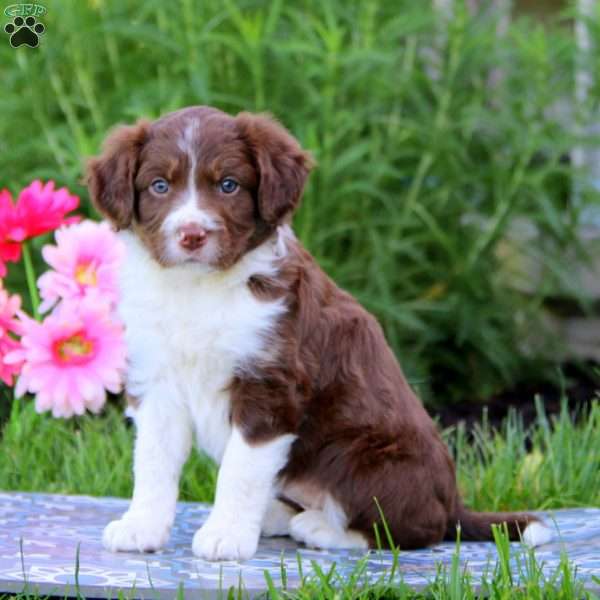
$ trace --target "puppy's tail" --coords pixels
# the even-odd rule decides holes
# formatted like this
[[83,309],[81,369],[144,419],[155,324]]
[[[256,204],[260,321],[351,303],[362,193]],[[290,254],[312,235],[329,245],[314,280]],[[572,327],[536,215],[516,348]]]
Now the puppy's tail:
[[460,526],[460,535],[462,541],[493,541],[492,524],[501,525],[505,523],[507,528],[509,539],[513,541],[523,540],[526,544],[533,547],[548,543],[552,538],[552,530],[542,523],[538,517],[525,513],[491,513],[470,511],[460,504],[455,517],[449,523],[445,538],[449,540],[456,539],[458,526]]

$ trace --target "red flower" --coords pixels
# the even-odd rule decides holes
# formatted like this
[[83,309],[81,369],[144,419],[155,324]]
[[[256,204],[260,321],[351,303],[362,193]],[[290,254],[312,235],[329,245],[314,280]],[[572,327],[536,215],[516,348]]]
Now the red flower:
[[37,179],[27,187],[23,189],[19,195],[15,208],[19,226],[23,228],[25,239],[31,238],[52,231],[65,224],[69,224],[79,221],[78,217],[65,218],[65,214],[79,207],[79,197],[69,194],[68,190],[64,187],[58,190],[54,190],[54,182],[50,181],[44,185]]
[[8,190],[0,190],[0,278],[6,274],[5,262],[15,262],[20,259],[21,243],[26,240],[54,230],[63,225],[79,221],[78,217],[66,217],[67,213],[77,208],[79,204],[79,197],[70,194],[66,188],[55,190],[53,180],[44,185],[41,181],[37,180],[22,190],[15,205]]

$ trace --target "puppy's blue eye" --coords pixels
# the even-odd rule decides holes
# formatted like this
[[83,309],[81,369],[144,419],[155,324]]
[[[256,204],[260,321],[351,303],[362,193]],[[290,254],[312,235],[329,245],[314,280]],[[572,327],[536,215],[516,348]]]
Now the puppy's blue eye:
[[238,189],[239,185],[234,179],[228,177],[223,179],[219,184],[219,190],[226,194],[230,194],[234,192]]
[[169,190],[169,183],[165,179],[161,178],[156,178],[158,179],[153,180],[151,184],[153,191],[159,194],[166,194]]

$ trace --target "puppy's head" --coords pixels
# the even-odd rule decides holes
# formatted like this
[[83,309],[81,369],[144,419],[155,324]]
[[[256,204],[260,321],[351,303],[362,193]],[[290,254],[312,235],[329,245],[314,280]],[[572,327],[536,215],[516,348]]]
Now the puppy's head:
[[278,225],[287,220],[298,206],[306,178],[312,165],[311,158],[282,126],[269,116],[242,113],[234,117],[209,107],[193,107],[170,114],[154,122],[143,121],[116,129],[106,140],[103,153],[88,162],[87,180],[92,200],[97,209],[119,229],[130,228],[140,237],[155,259],[165,267],[185,263],[197,263],[213,269],[227,269],[248,251],[266,239]]

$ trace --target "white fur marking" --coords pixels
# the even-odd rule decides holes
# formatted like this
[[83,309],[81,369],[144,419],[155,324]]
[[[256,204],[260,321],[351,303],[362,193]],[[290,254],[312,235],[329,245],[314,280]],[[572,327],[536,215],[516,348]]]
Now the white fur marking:
[[[180,227],[190,224],[198,225],[208,232],[212,232],[221,229],[222,225],[217,215],[209,211],[200,209],[196,178],[197,159],[193,141],[198,137],[199,124],[197,121],[192,121],[185,129],[182,136],[177,142],[179,149],[189,157],[189,167],[187,186],[181,197],[179,207],[170,213],[161,225],[161,229],[167,241],[166,246],[167,258],[174,261],[185,261],[189,255],[179,246],[179,238],[178,231]],[[199,253],[205,262],[215,259],[219,249],[214,238],[209,238],[205,246]]]
[[165,382],[156,384],[147,394],[138,409],[132,411],[137,427],[134,458],[135,483],[133,496],[129,509],[119,520],[111,522],[103,532],[103,545],[111,551],[151,551],[159,549],[167,542],[175,514],[179,478],[182,467],[189,454],[192,438],[192,424],[185,407],[174,407],[164,400],[170,393],[172,384]]
[[214,507],[207,521],[194,535],[192,548],[195,555],[208,560],[243,560],[252,557],[256,550],[262,524],[267,507],[274,494],[274,484],[277,473],[286,463],[290,446],[296,437],[288,433],[261,445],[249,445],[239,430],[234,427],[224,455],[219,474]]
[[261,535],[267,537],[282,536],[286,536],[290,534],[290,521],[297,513],[294,509],[279,500],[274,499],[270,502],[266,511],[261,527]]
[[523,542],[529,546],[536,547],[550,542],[553,538],[553,530],[541,523],[537,522],[531,522],[525,529],[522,535]]
[[339,503],[334,500],[328,493],[325,498],[322,510],[327,520],[333,528],[343,531],[346,530],[348,522],[345,512]]
[[188,187],[185,193],[185,199],[182,204],[168,215],[161,226],[163,233],[177,243],[177,231],[181,226],[189,224],[196,224],[208,231],[217,231],[220,227],[219,222],[217,217],[208,211],[198,208],[197,192],[195,188]]
[[195,157],[193,150],[194,140],[199,136],[200,122],[194,119],[190,121],[184,130],[182,135],[179,139],[177,143],[180,150],[190,156],[193,162],[193,166],[195,166]]
[[[199,447],[220,463],[231,435],[229,395],[225,390],[235,373],[249,367],[256,359],[271,360],[276,358],[276,349],[269,341],[269,335],[286,309],[283,300],[268,302],[258,300],[248,289],[247,279],[254,274],[274,275],[277,271],[276,240],[270,240],[247,254],[232,269],[206,274],[189,263],[165,269],[154,261],[140,240],[129,231],[118,233],[128,249],[120,275],[122,299],[118,310],[126,326],[128,357],[127,390],[141,403],[127,412],[135,418],[138,431],[135,452],[135,488],[130,508],[121,519],[108,525],[103,536],[104,546],[111,551],[156,550],[166,543],[174,516],[180,470],[188,454],[194,434]],[[283,466],[273,454],[275,473]],[[253,473],[251,464],[243,468],[249,473]],[[260,527],[262,513],[257,518]]]
[[[322,548],[353,548],[364,549],[368,548],[368,543],[365,537],[360,532],[347,529],[347,517],[342,507],[331,495],[324,493],[319,494],[313,489],[309,494],[315,500],[312,504],[313,507],[298,514],[291,519],[289,526],[291,537],[297,541],[311,547]],[[296,492],[296,496],[302,497],[309,490],[297,486],[293,488],[286,487],[285,492],[286,496],[290,497],[289,492]]]
[[254,274],[274,275],[277,271],[274,241],[269,241],[247,254],[232,268],[207,274],[197,270],[193,263],[164,268],[156,263],[138,238],[129,231],[118,233],[127,246],[126,260],[120,275],[122,299],[118,310],[125,324],[129,363],[127,377],[127,391],[143,402],[158,384],[162,384],[164,404],[172,409],[187,410],[193,422],[198,445],[217,461],[221,460],[230,431],[228,395],[225,391],[235,372],[249,368],[257,360],[275,360],[276,350],[269,338],[286,307],[283,300],[268,302],[257,299],[247,287],[248,278]]
[[290,226],[286,224],[278,226],[276,232],[276,253],[279,258],[282,258],[286,256],[288,252],[288,243],[294,241],[296,238]]
[[325,549],[345,548],[350,549],[368,549],[368,543],[365,537],[358,531],[337,528],[336,523],[331,523],[324,511],[312,510],[307,510],[292,518],[290,524],[290,534],[293,539],[310,547]]

